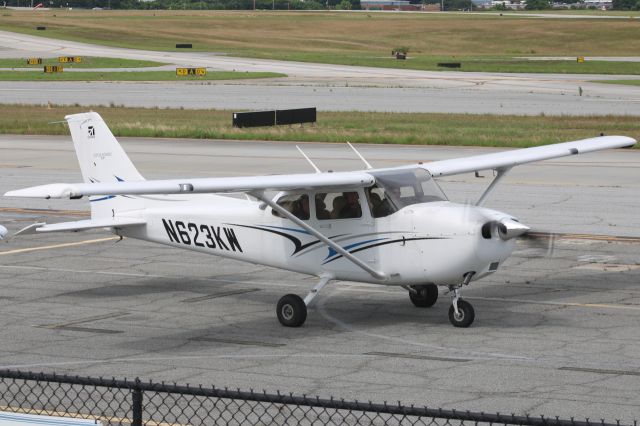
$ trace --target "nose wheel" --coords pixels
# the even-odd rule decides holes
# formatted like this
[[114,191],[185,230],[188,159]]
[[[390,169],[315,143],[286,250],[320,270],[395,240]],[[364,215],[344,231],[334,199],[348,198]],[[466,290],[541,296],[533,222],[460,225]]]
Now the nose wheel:
[[462,286],[469,284],[474,273],[470,272],[465,274],[464,281],[461,285],[449,287],[452,294],[452,304],[449,310],[448,316],[451,323],[454,327],[467,328],[472,324],[475,318],[475,313],[474,309],[470,303],[461,299],[460,290]]
[[464,300],[460,299],[457,302],[457,310],[453,303],[449,310],[448,315],[450,321],[453,326],[462,328],[466,328],[470,326],[473,322],[475,318],[475,312],[473,306],[468,302]]

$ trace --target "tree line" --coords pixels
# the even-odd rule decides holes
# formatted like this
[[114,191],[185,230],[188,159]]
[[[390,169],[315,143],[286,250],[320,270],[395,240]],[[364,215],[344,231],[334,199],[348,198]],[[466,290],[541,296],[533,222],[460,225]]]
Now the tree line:
[[[33,0],[34,5],[42,1],[43,6],[53,8],[66,7],[90,9],[94,8],[117,9],[166,10],[177,10],[181,9],[194,10],[250,10],[254,9],[266,10],[270,9],[283,10],[323,10],[327,9],[360,10],[361,6],[360,0],[205,0],[153,0],[149,1],[133,0]],[[443,5],[445,10],[474,10],[476,6],[472,0],[411,0],[411,3],[434,4]],[[612,6],[613,10],[640,10],[640,0],[613,0]],[[552,0],[526,0],[526,9],[531,10],[552,9]],[[31,5],[31,0],[0,0],[6,6],[27,6]],[[559,2],[573,3],[572,0],[563,0]],[[504,9],[499,6],[494,7],[498,10]]]
[[[180,10],[184,9],[191,10],[250,10],[254,9],[301,10],[318,10],[327,9],[360,10],[360,0],[225,0],[153,0],[149,1],[133,0],[33,0],[34,5],[42,2],[44,7],[59,8],[94,9],[94,8],[109,9],[165,10]],[[0,0],[0,5],[25,7],[31,5],[31,0]]]

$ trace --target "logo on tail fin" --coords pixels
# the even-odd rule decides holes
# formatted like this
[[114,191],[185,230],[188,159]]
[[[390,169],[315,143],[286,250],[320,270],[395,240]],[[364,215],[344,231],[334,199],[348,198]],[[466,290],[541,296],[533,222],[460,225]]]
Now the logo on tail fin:
[[94,126],[88,126],[88,138],[95,138],[95,130]]

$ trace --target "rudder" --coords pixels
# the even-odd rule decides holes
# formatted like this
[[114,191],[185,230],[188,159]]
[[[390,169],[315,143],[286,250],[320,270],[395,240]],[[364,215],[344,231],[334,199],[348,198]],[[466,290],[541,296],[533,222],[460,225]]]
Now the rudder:
[[[144,180],[122,148],[100,115],[94,112],[69,115],[65,117],[70,129],[71,134],[84,182],[88,183],[128,181],[139,181]],[[113,216],[116,211],[123,211],[144,208],[143,200],[126,196],[90,196],[92,218],[100,218]]]

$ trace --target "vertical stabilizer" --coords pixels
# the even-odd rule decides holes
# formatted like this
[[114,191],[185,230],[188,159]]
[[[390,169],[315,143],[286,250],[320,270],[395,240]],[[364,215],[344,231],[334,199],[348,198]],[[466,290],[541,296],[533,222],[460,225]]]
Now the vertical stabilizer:
[[[68,123],[84,181],[88,183],[106,182],[137,181],[144,180],[98,113],[90,112],[70,115],[65,117]],[[116,212],[139,209],[145,207],[142,199],[125,196],[90,196],[92,218],[100,218],[114,216]]]

